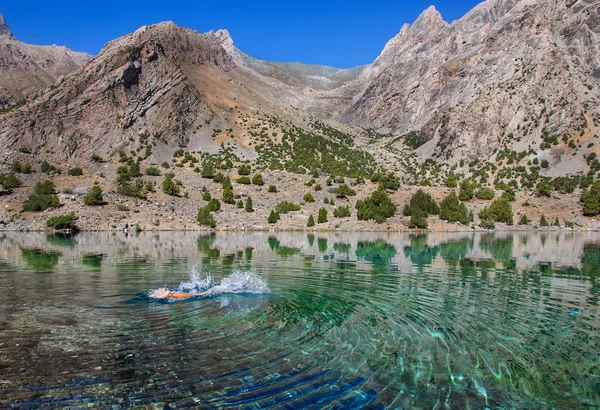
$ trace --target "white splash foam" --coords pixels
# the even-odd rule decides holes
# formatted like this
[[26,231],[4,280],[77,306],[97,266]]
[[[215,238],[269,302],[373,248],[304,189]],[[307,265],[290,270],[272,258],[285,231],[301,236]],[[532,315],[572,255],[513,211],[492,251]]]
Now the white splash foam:
[[195,265],[189,275],[189,281],[181,282],[175,290],[182,293],[188,293],[197,294],[203,292],[208,296],[213,296],[223,294],[265,294],[271,292],[266,283],[257,273],[250,271],[235,271],[227,277],[223,278],[219,284],[214,284],[215,280],[209,272],[203,270],[199,271]]

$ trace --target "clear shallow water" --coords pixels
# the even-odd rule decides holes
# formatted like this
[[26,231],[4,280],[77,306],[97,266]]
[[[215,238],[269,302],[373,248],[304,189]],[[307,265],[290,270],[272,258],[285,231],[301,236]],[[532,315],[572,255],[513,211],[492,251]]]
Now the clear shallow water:
[[[600,235],[559,233],[437,234],[426,235],[266,233],[202,235],[194,233],[124,234],[83,234],[73,237],[49,238],[41,234],[0,233],[0,408],[110,407],[165,406],[175,407],[296,408],[580,408],[600,405]],[[236,285],[204,297],[177,303],[148,300],[146,291],[165,286],[179,288]]]

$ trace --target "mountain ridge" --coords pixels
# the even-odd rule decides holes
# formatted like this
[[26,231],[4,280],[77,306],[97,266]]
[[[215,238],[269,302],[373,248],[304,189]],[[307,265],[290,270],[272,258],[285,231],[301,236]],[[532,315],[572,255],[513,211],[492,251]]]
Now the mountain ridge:
[[65,47],[53,45],[49,46],[40,46],[23,43],[14,36],[2,15],[0,15],[0,107],[15,103],[24,97],[53,84],[62,76],[69,74],[82,66],[94,56],[85,53],[75,52]]

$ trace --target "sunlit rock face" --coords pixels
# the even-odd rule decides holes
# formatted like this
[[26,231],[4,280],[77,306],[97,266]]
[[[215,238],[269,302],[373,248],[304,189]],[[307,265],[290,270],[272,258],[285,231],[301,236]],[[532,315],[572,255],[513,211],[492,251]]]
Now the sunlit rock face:
[[75,52],[67,48],[54,45],[50,46],[39,46],[27,44],[18,40],[13,34],[2,15],[0,15],[0,106],[14,103],[25,96],[54,84],[59,78],[76,70],[93,57],[89,54]]

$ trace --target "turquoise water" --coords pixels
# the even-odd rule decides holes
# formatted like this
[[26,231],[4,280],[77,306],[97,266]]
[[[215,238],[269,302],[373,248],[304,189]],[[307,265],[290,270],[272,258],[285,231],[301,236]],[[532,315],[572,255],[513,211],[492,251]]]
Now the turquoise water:
[[[87,232],[73,237],[48,237],[43,234],[0,233],[0,408],[126,408],[147,406],[157,408],[461,408],[583,408],[600,406],[600,234],[559,233],[433,234],[240,233],[236,234],[164,233],[132,235]],[[208,295],[180,302],[148,299],[149,291],[164,286],[174,289],[214,289]]]

